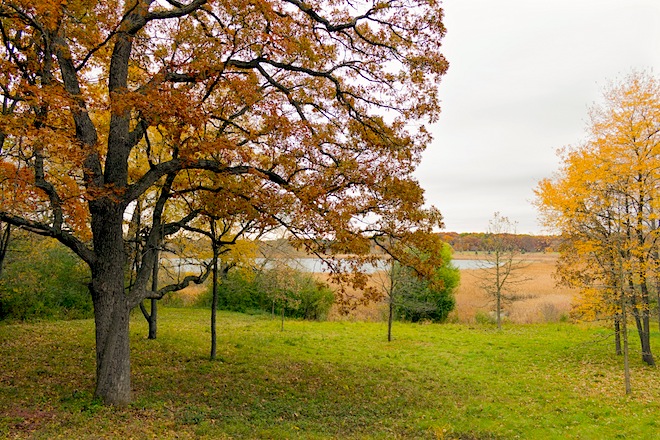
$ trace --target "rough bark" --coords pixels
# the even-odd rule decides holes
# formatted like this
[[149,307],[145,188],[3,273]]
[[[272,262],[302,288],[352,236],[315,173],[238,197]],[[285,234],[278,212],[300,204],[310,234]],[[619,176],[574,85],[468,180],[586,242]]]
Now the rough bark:
[[108,200],[92,202],[92,226],[94,234],[94,248],[97,258],[92,267],[92,278],[90,286],[94,307],[96,334],[97,385],[95,395],[107,404],[118,405],[128,404],[131,399],[129,337],[129,317],[132,306],[124,290],[124,269],[126,257],[122,231],[123,209],[121,205]]
[[114,405],[125,405],[130,403],[131,397],[129,338],[129,323],[130,307],[123,297],[123,292],[113,293],[103,288],[93,289],[93,294],[95,313],[96,337],[96,371],[97,383],[94,397],[100,398],[104,403]]

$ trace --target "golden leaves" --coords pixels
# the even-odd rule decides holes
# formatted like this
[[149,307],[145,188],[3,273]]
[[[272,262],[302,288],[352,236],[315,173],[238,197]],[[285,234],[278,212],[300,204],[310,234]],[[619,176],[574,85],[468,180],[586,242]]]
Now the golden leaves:
[[561,172],[554,178],[541,181],[536,191],[539,207],[545,223],[561,232],[565,238],[559,268],[563,280],[582,288],[583,296],[577,309],[586,316],[593,316],[597,313],[611,312],[612,300],[623,288],[620,280],[624,275],[636,289],[644,285],[647,277],[657,276],[658,257],[653,251],[660,236],[658,194],[660,174],[660,85],[654,77],[644,73],[633,73],[618,83],[612,84],[605,94],[605,104],[592,108],[591,115],[590,137],[586,144],[563,151]]

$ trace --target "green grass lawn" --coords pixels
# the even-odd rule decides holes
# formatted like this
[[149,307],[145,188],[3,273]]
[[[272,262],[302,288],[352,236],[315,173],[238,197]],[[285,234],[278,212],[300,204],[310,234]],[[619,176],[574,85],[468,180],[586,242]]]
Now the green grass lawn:
[[[208,310],[161,308],[158,340],[146,340],[146,322],[136,314],[131,326],[134,403],[126,408],[104,407],[92,399],[94,383],[93,321],[50,322],[0,326],[0,438],[69,438],[371,439],[602,439],[615,438],[648,439],[660,437],[660,378],[657,370],[643,366],[636,345],[632,365],[633,396],[623,396],[622,359],[613,355],[613,341],[603,329],[569,324],[507,326],[501,333],[489,326],[394,324],[394,341],[387,343],[385,323],[287,321],[283,332],[271,317],[220,313],[218,361],[208,361],[210,335]],[[652,343],[658,347],[657,333]]]

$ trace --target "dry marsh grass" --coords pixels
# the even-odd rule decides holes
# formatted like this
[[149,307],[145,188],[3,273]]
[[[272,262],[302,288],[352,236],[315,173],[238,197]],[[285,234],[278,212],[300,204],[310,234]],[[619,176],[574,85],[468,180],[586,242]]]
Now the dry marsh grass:
[[[558,287],[552,277],[554,265],[544,262],[533,262],[521,272],[530,279],[517,286],[516,293],[525,298],[505,305],[504,310],[507,319],[512,322],[521,323],[556,322],[569,314],[575,293],[573,290],[563,287]],[[462,270],[461,283],[456,293],[456,308],[452,315],[453,319],[459,322],[473,322],[480,316],[491,316],[494,312],[494,305],[492,299],[486,294],[481,286],[482,281],[478,270]]]
[[[557,254],[542,254],[528,254],[524,256],[524,266],[520,271],[520,278],[527,280],[516,287],[516,293],[526,298],[504,306],[504,311],[509,322],[526,324],[531,323],[556,322],[568,317],[576,290],[556,285],[556,281],[553,276]],[[480,269],[463,269],[461,273],[461,282],[455,294],[456,307],[448,319],[453,322],[466,323],[473,323],[480,319],[490,319],[494,314],[494,305],[481,286]],[[334,320],[379,321],[385,319],[387,306],[383,302],[359,306],[347,315],[342,315],[336,309],[331,312],[329,319]],[[482,259],[484,254],[466,253],[458,253],[453,257],[457,260]],[[327,281],[327,276],[319,275],[323,280]],[[372,283],[377,286],[378,280],[373,279]],[[350,293],[359,296],[357,292]]]
[[[512,322],[523,323],[556,322],[568,316],[576,291],[562,286],[558,286],[553,276],[557,258],[557,254],[528,254],[523,256],[524,265],[519,272],[519,278],[525,280],[516,286],[516,293],[526,298],[504,306],[506,319]],[[461,283],[456,293],[456,309],[449,318],[459,322],[474,322],[480,317],[490,317],[494,312],[494,306],[492,301],[481,287],[483,275],[479,269],[461,270]],[[458,253],[454,259],[478,259],[484,256],[473,253],[465,254]]]

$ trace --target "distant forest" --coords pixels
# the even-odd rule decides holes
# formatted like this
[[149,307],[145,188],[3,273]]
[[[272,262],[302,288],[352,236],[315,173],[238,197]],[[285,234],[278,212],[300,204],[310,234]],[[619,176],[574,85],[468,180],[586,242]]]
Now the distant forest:
[[[473,252],[488,250],[488,238],[490,234],[482,232],[478,233],[465,233],[443,232],[439,234],[445,242],[451,245],[454,251],[475,251]],[[514,242],[518,245],[521,252],[551,252],[557,249],[560,241],[560,237],[554,236],[518,235],[512,235]]]
[[[489,234],[484,232],[470,233],[442,232],[439,235],[443,241],[451,245],[454,251],[461,252],[476,252],[488,250],[488,240]],[[512,237],[513,242],[517,244],[520,251],[524,253],[539,252],[550,252],[557,251],[561,239],[557,236],[548,236],[534,235],[514,234]],[[284,255],[290,258],[309,256],[304,250],[297,250],[285,239],[260,241],[259,247],[261,255],[267,257],[279,256]],[[374,244],[371,251],[378,252]]]

